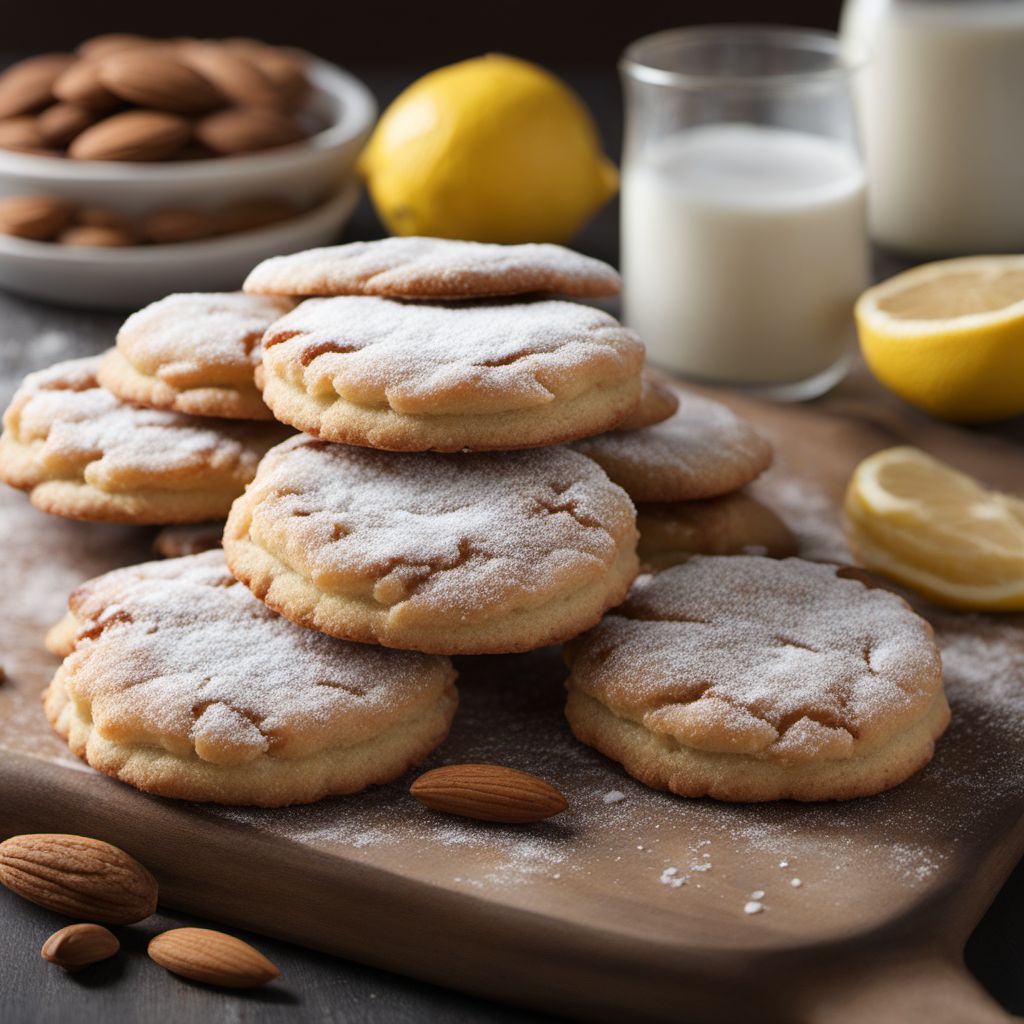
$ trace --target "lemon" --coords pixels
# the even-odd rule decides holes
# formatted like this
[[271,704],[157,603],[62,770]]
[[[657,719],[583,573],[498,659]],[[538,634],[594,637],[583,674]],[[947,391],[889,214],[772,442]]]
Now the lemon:
[[617,191],[617,168],[602,155],[594,122],[581,99],[556,77],[532,63],[502,55],[486,55],[438,69],[418,80],[397,97],[380,120],[359,162],[375,206],[383,222],[394,234],[435,236],[493,242],[566,242],[592,213]]
[[1008,418],[1024,412],[1024,256],[982,256],[935,262],[906,271],[866,291],[856,303],[855,313],[862,352],[873,373],[886,386],[912,404],[940,418],[961,422],[984,422]]
[[848,538],[857,558],[868,568],[895,580],[941,604],[962,609],[989,610],[1024,610],[1024,500],[986,489],[970,477],[913,447],[894,447],[869,456],[856,469],[849,483],[844,506]]

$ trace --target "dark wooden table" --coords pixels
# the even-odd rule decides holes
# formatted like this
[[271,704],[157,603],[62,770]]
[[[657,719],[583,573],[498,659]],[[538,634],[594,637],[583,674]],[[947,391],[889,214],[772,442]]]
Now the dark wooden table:
[[[177,979],[150,962],[143,953],[147,937],[171,926],[207,923],[180,915],[159,914],[135,928],[120,930],[127,954],[74,977],[41,961],[38,950],[46,936],[67,922],[0,889],[0,1022],[6,1024],[102,1024],[139,1021],[173,1024],[221,1020],[271,1024],[275,1022],[440,1022],[444,1024],[533,1021],[553,1019],[491,1003],[261,937],[244,935],[281,967],[282,978],[256,993],[231,993]],[[0,405],[4,405],[24,373],[54,361],[72,336],[75,351],[84,355],[109,346],[121,317],[52,308],[0,294]],[[1024,901],[1024,869],[1021,865],[1008,882],[967,946],[967,964],[1007,1009],[1024,1015],[1024,968],[1020,955]],[[617,87],[612,74],[568,74],[598,115],[609,153],[618,151],[620,117]],[[617,208],[613,202],[582,233],[578,247],[613,262],[617,255]],[[381,230],[364,201],[345,234],[352,238],[375,237]],[[382,101],[387,101],[410,76],[407,72],[367,75]]]

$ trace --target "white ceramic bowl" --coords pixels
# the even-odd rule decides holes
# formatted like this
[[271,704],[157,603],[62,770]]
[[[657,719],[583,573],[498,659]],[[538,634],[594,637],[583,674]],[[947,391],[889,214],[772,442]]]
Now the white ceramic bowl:
[[352,181],[326,203],[302,215],[266,227],[189,243],[111,248],[68,246],[0,235],[0,287],[55,304],[98,309],[133,310],[173,292],[236,290],[254,265],[265,258],[330,243],[335,239],[359,198],[359,185]]
[[0,150],[0,195],[50,194],[132,215],[173,207],[215,211],[237,202],[267,198],[284,199],[304,208],[321,204],[297,217],[263,228],[196,242],[111,249],[63,246],[0,235],[0,287],[55,303],[93,308],[131,309],[175,291],[237,288],[249,269],[265,257],[325,244],[336,238],[359,197],[352,168],[377,116],[377,103],[368,88],[354,76],[324,61],[314,60],[309,69],[314,89],[309,110],[329,127],[295,145],[244,156],[146,164],[54,158]]

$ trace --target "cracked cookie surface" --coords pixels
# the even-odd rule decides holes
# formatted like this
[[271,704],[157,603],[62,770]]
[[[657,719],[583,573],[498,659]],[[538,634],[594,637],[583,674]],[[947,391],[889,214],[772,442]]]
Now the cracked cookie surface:
[[447,300],[541,293],[558,294],[580,298],[618,295],[622,282],[617,272],[607,264],[556,244],[505,245],[413,236],[344,244],[270,258],[255,267],[242,286],[247,292],[293,296],[373,295],[397,298]]
[[625,603],[566,649],[570,671],[566,714],[576,736],[619,762],[641,782],[688,796],[708,796],[732,801],[844,799],[873,794],[902,782],[931,759],[935,741],[948,724],[949,711],[942,688],[940,657],[930,626],[894,593],[868,588],[838,567],[792,559],[697,556],[684,564],[638,581]]
[[438,653],[494,653],[527,650],[565,640],[594,624],[605,609],[621,600],[637,571],[635,513],[629,498],[591,461],[563,447],[504,453],[407,455],[336,445],[299,435],[267,453],[251,486],[232,508],[224,534],[225,555],[232,571],[272,608],[299,623],[343,638]]
[[141,405],[199,416],[267,420],[273,418],[253,380],[260,356],[259,344],[266,329],[294,306],[290,299],[237,293],[180,293],[165,297],[130,315],[118,332],[115,348],[106,353],[98,373],[100,383],[120,398]]
[[272,806],[315,800],[327,795],[351,793],[398,776],[443,740],[455,710],[454,669],[446,658],[347,643],[297,626],[271,612],[230,575],[218,550],[199,555],[127,567],[82,584],[69,598],[70,651],[47,690],[44,704],[50,721],[74,751],[94,767],[148,792],[192,800]]
[[262,454],[289,433],[277,424],[202,419],[128,404],[98,385],[97,372],[102,355],[60,363],[26,377],[4,415],[4,431],[0,441],[0,480],[28,492],[32,503],[44,512],[74,518],[140,524],[188,523],[224,517],[232,503],[252,478]]
[[609,430],[634,411],[640,399],[643,346],[638,337],[605,312],[584,305],[557,301],[478,303],[457,305],[413,304],[372,297],[310,299],[272,325],[264,336],[262,364],[256,376],[265,400],[278,419],[325,440],[397,451],[501,450],[544,446]]
[[677,389],[678,407],[674,414],[652,426],[636,430],[617,430],[576,442],[573,447],[599,463],[613,480],[625,489],[636,502],[673,502],[699,500],[723,495],[745,486],[767,469],[773,459],[771,446],[751,425],[720,403],[684,389]]

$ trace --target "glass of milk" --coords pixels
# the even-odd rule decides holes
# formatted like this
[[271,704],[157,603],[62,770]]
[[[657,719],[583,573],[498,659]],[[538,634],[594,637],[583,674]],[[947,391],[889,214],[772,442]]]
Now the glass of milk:
[[914,258],[1024,250],[1024,0],[846,0],[841,23],[841,37],[868,55],[855,90],[870,181],[869,216],[871,235],[883,247]]
[[869,282],[864,169],[858,149],[851,92],[852,68],[830,33],[767,27],[718,26],[673,30],[642,38],[627,49],[620,64],[627,99],[621,213],[624,318],[644,339],[652,362],[692,378],[735,387],[781,400],[799,400],[823,394],[844,376],[853,350],[852,304]]

